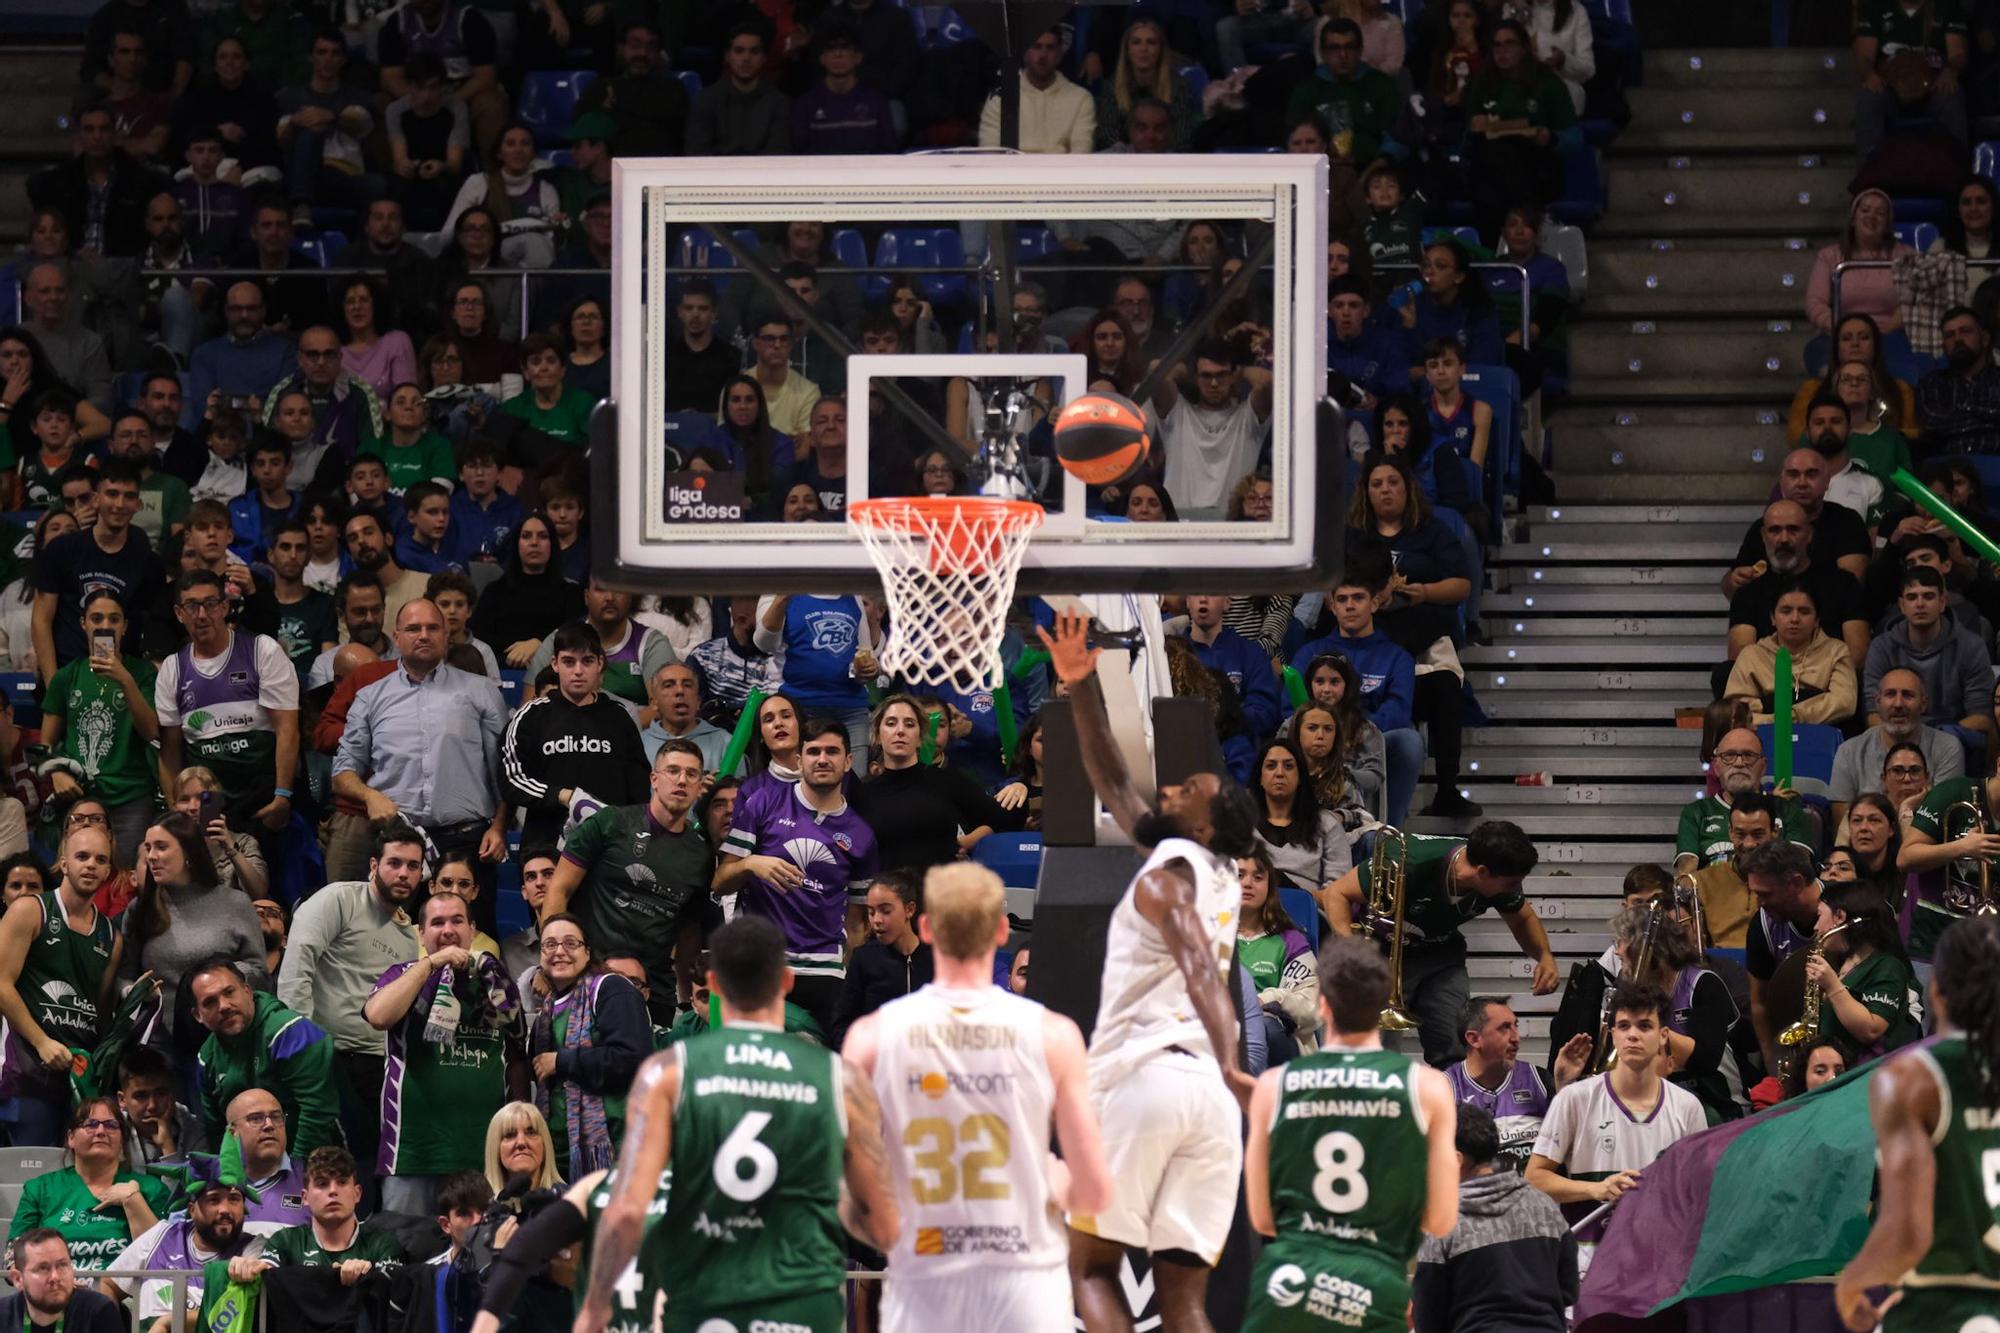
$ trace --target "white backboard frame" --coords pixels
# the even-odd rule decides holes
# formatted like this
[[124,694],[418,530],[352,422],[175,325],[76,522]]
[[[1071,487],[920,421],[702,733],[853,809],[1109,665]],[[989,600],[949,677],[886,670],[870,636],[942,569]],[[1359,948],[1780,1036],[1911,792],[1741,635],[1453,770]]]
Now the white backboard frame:
[[[1274,362],[1280,382],[1272,413],[1273,464],[1276,505],[1270,523],[1089,524],[1089,535],[1068,541],[1057,532],[1031,546],[1020,580],[1023,591],[1108,591],[1174,587],[1193,569],[1218,593],[1296,589],[1324,568],[1339,544],[1321,531],[1321,518],[1337,529],[1341,515],[1319,513],[1333,478],[1321,475],[1320,455],[1340,466],[1339,451],[1315,446],[1316,411],[1325,383],[1326,162],[1315,155],[1261,154],[1123,154],[1059,155],[981,154],[878,157],[616,159],[613,164],[614,266],[619,276],[612,325],[613,407],[592,438],[601,447],[616,429],[615,459],[594,458],[597,576],[620,587],[687,593],[866,589],[876,581],[866,550],[844,524],[666,524],[662,515],[664,354],[669,342],[667,273],[679,235],[690,226],[808,220],[842,223],[973,217],[1042,223],[1066,219],[1171,217],[1269,221],[1274,228],[1273,295],[1288,317],[1276,320]],[[851,461],[850,475],[866,480],[865,458]]]

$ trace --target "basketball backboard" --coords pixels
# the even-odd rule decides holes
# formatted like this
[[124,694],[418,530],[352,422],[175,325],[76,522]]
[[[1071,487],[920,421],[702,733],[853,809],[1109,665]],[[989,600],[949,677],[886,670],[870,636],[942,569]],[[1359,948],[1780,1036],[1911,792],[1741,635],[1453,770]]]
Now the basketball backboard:
[[[786,521],[785,490],[799,480],[830,508],[873,496],[919,493],[927,458],[939,484],[976,487],[982,408],[1016,394],[1031,405],[1016,418],[1047,515],[1020,573],[1020,591],[1090,592],[1185,588],[1196,570],[1203,591],[1245,593],[1323,586],[1338,557],[1343,460],[1337,431],[1324,431],[1326,164],[1314,156],[1257,153],[1208,156],[1126,153],[1059,156],[971,153],[856,158],[620,159],[613,164],[617,298],[613,303],[613,396],[593,428],[594,569],[601,580],[638,590],[685,593],[858,590],[875,585],[875,568],[847,521]],[[1153,441],[1180,514],[1176,522],[1126,522],[1126,490],[1091,492],[1054,466],[1048,424],[1062,404],[1104,382],[1145,393],[1166,438]],[[751,427],[717,432],[716,411],[669,411],[682,297],[703,282],[716,288],[720,336],[740,338],[748,365],[764,353],[778,422],[805,436],[787,449]],[[815,440],[794,385],[775,369],[787,339],[792,373],[846,388],[845,448],[830,432]],[[1210,333],[1233,339],[1230,360],[1254,363],[1237,393],[1200,412],[1194,349]],[[1264,427],[1215,425],[1253,378],[1269,395]],[[894,310],[913,322],[887,342],[861,318]],[[1175,387],[1159,391],[1151,363],[1163,358],[1190,371]],[[813,305],[794,298],[802,273],[784,264],[811,255]],[[1190,222],[1220,237],[1221,252],[1182,246]],[[1119,326],[1131,335],[1122,360],[1098,336]],[[1251,517],[1230,517],[1239,489],[1251,489]]]

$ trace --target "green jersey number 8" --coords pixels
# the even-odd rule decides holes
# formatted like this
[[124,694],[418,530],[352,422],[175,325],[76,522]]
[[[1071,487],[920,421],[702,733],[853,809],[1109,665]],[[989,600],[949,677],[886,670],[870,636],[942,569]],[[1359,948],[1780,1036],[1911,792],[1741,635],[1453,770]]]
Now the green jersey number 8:
[[[773,1118],[770,1112],[754,1111],[745,1114],[719,1147],[712,1168],[714,1182],[722,1193],[740,1203],[751,1203],[767,1192],[776,1181],[778,1173],[778,1156],[757,1137]],[[747,1162],[749,1170],[746,1176],[744,1167]]]
[[1369,1197],[1368,1183],[1363,1173],[1364,1147],[1353,1134],[1343,1131],[1334,1131],[1323,1135],[1315,1143],[1313,1155],[1317,1171],[1312,1180],[1311,1189],[1316,1202],[1328,1212],[1337,1215],[1352,1213],[1365,1206]]

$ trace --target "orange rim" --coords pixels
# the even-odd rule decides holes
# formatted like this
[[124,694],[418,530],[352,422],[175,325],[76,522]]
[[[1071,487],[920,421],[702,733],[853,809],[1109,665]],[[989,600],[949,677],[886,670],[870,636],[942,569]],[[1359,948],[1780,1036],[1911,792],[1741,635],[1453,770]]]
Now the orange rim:
[[850,503],[846,510],[849,520],[877,530],[929,531],[956,518],[962,522],[988,524],[995,527],[1038,526],[1045,515],[1041,506],[1031,501],[972,496],[875,497]]

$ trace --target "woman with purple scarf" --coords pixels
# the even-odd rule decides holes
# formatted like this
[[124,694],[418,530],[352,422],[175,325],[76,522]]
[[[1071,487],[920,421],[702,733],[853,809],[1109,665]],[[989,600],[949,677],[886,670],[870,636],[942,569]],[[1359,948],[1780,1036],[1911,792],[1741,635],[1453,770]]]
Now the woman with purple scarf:
[[651,1029],[643,998],[629,980],[598,968],[585,939],[582,923],[572,914],[559,913],[542,922],[540,972],[535,985],[548,988],[536,1014],[529,1047],[535,1081],[535,1102],[547,1119],[563,1177],[574,1181],[594,1170],[615,1166],[622,1130],[625,1095],[642,1061],[651,1053]]

